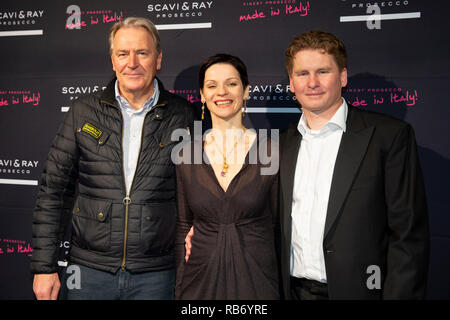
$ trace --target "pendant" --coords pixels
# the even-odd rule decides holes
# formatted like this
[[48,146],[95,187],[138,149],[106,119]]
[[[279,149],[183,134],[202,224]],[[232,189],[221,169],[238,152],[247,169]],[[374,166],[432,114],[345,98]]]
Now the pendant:
[[228,165],[225,161],[221,172],[222,173],[220,173],[222,177],[225,177],[227,172],[228,172]]

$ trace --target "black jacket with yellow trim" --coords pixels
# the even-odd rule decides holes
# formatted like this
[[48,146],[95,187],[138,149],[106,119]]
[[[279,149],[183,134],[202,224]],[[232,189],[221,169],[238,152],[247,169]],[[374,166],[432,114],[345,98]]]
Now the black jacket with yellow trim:
[[56,273],[60,243],[72,219],[72,232],[70,258],[72,262],[115,273],[120,267],[133,272],[157,271],[174,267],[174,244],[176,220],[176,192],[175,169],[171,159],[171,149],[178,142],[171,140],[172,131],[192,126],[194,119],[194,109],[187,101],[165,90],[159,80],[160,95],[157,104],[146,114],[143,127],[141,146],[136,171],[130,192],[126,194],[122,152],[123,120],[120,108],[114,98],[115,78],[103,92],[99,92],[76,99],[59,128],[50,150],[44,170],[40,179],[37,203],[33,216],[33,227],[31,273]]

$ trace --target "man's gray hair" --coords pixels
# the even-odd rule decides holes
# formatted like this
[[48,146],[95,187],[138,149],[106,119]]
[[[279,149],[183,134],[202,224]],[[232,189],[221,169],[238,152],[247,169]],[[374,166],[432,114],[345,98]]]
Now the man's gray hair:
[[154,42],[155,48],[158,54],[161,52],[160,43],[160,39],[158,31],[153,23],[149,20],[145,18],[139,17],[129,17],[124,20],[115,23],[111,28],[109,34],[109,39],[110,55],[113,51],[113,41],[116,34],[121,28],[135,28],[142,27],[146,29],[152,37]]

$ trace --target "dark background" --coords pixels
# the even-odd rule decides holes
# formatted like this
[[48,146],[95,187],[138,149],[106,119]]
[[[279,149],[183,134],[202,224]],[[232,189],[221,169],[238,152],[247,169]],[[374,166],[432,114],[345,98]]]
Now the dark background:
[[[99,0],[19,1],[2,0],[0,7],[0,299],[33,299],[32,280],[29,270],[32,213],[37,193],[37,182],[58,125],[65,114],[62,110],[81,94],[101,90],[113,76],[108,50],[107,32],[115,20],[131,15],[150,18],[160,29],[164,63],[159,75],[166,88],[198,104],[197,72],[202,59],[218,52],[226,52],[239,56],[248,66],[251,89],[246,125],[255,128],[285,128],[289,123],[298,121],[300,114],[293,96],[287,91],[288,79],[284,67],[284,50],[295,35],[311,29],[322,29],[336,34],[346,45],[349,58],[349,83],[344,94],[350,104],[390,114],[411,123],[415,130],[427,191],[431,230],[431,248],[428,299],[450,299],[450,233],[449,174],[450,140],[448,92],[450,88],[449,36],[448,2],[415,0],[405,1],[322,0],[240,1],[236,0],[186,1],[138,1]],[[381,14],[420,13],[420,18],[381,20],[380,29],[369,29],[366,21],[340,22],[340,17],[367,15],[367,5],[379,4]],[[209,28],[164,30],[169,24],[211,23]],[[10,36],[5,31],[42,30],[41,35]],[[81,14],[68,15],[68,7],[76,4]],[[79,29],[71,27],[76,22],[82,23]],[[250,15],[260,18],[239,20]],[[67,251],[62,243],[62,256]]]

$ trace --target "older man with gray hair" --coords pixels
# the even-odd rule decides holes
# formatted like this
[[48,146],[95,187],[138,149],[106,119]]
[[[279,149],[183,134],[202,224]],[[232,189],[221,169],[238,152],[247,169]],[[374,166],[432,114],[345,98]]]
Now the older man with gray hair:
[[[170,157],[172,147],[177,141],[171,141],[171,134],[176,129],[189,127],[194,120],[194,110],[188,102],[166,91],[155,73],[161,68],[162,54],[158,32],[153,23],[144,18],[130,17],[113,25],[109,33],[110,55],[116,78],[111,81],[104,91],[81,97],[74,102],[61,125],[51,147],[44,170],[40,180],[38,198],[33,219],[33,254],[30,268],[34,276],[33,289],[37,299],[57,299],[61,287],[61,298],[74,299],[172,299],[175,275],[174,266],[174,236],[176,220],[175,184],[174,167]],[[70,289],[59,279],[57,261],[59,245],[69,224],[72,213],[72,233],[69,266],[74,265],[80,272],[80,286]]]

